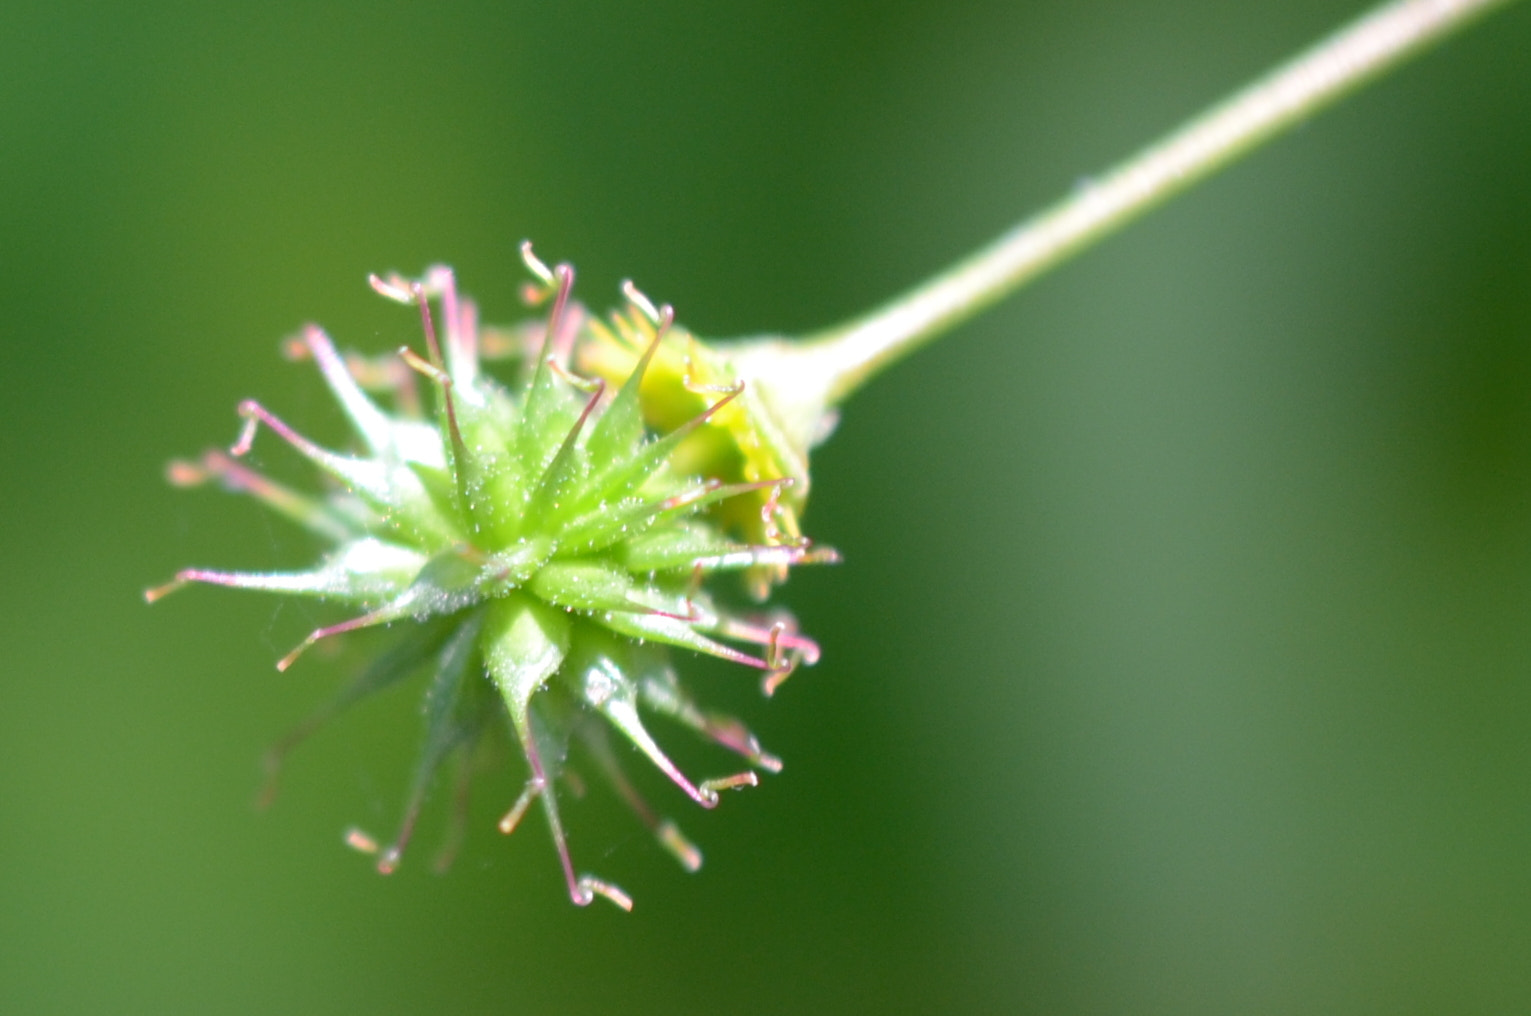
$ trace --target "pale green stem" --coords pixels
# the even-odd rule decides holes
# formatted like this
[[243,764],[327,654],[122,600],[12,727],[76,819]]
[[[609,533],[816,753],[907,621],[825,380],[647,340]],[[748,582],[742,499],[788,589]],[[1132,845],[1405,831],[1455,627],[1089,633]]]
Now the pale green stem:
[[827,393],[829,405],[839,403],[873,375],[1124,224],[1486,12],[1512,0],[1395,0],[1370,12],[1159,141],[998,238],[992,244],[863,317],[808,338],[796,350],[833,380]]

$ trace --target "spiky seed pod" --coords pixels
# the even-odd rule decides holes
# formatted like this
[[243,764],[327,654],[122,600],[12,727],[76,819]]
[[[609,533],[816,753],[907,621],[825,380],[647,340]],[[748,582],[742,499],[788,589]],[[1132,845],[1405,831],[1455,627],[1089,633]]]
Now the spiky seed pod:
[[[703,711],[683,692],[665,647],[692,650],[760,670],[767,695],[798,665],[815,663],[819,651],[785,612],[745,617],[718,605],[704,587],[713,572],[780,573],[792,565],[837,560],[833,550],[811,546],[791,525],[791,539],[780,537],[782,476],[726,483],[681,453],[688,441],[716,426],[743,388],[685,384],[682,414],[657,437],[645,428],[639,395],[674,319],[629,287],[629,320],[646,343],[618,384],[576,376],[568,366],[569,340],[587,317],[569,299],[574,273],[566,264],[550,270],[524,245],[534,298],[552,302],[546,323],[537,329],[540,352],[515,391],[483,374],[476,309],[458,296],[450,269],[433,267],[422,280],[371,279],[379,294],[419,309],[427,355],[401,349],[402,371],[342,356],[321,329],[309,326],[293,348],[313,359],[355,430],[364,451],[347,455],[318,447],[255,401],[239,406],[246,425],[230,455],[209,450],[197,464],[173,463],[170,478],[181,485],[217,478],[231,490],[250,494],[334,545],[330,554],[308,572],[251,573],[188,569],[147,595],[149,601],[194,582],[320,598],[350,607],[352,618],[315,631],[277,665],[282,670],[318,640],[367,627],[409,622],[410,634],[356,678],[333,703],[273,749],[273,764],[328,716],[416,671],[427,669],[426,736],[397,839],[384,849],[361,831],[347,834],[352,846],[378,853],[379,871],[395,870],[437,770],[452,757],[465,781],[479,740],[506,717],[531,771],[525,789],[500,824],[509,833],[534,801],[542,803],[572,900],[583,906],[599,895],[630,908],[626,892],[573,867],[553,788],[571,740],[578,738],[663,845],[693,871],[701,856],[670,822],[655,815],[621,774],[606,739],[609,728],[628,740],[695,802],[710,809],[723,789],[756,784],[756,771],[781,768],[737,720]],[[642,711],[667,715],[743,757],[753,769],[695,783],[673,764],[644,726]],[[313,497],[290,489],[237,462],[264,424],[328,477],[329,492]],[[726,535],[718,508],[749,498],[766,539],[742,543]],[[426,377],[436,392],[434,420],[421,415],[415,375]],[[357,376],[390,392],[386,410],[365,391]],[[444,340],[438,344],[432,302],[439,304]]]

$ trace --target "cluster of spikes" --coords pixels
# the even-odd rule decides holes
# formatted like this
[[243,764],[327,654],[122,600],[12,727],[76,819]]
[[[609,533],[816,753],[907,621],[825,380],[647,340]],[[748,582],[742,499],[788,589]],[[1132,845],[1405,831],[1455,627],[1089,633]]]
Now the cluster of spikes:
[[[695,803],[711,809],[724,789],[752,786],[782,766],[739,721],[700,708],[676,680],[668,647],[706,654],[760,671],[767,696],[819,651],[785,612],[733,613],[713,601],[704,581],[714,572],[742,572],[759,595],[792,565],[835,561],[837,555],[778,525],[789,477],[737,482],[688,470],[681,450],[738,397],[744,385],[686,379],[686,389],[705,406],[679,426],[655,436],[645,424],[644,375],[671,330],[674,314],[624,283],[627,320],[643,320],[648,343],[623,382],[580,377],[569,362],[591,318],[569,299],[574,273],[567,264],[549,268],[524,244],[529,303],[550,305],[545,320],[520,332],[529,352],[519,384],[505,388],[480,370],[497,334],[479,327],[475,305],[458,295],[450,269],[432,267],[421,280],[371,277],[378,294],[419,310],[426,355],[406,347],[385,361],[342,355],[323,331],[311,325],[289,346],[293,356],[312,359],[355,430],[363,452],[349,455],[316,446],[256,401],[239,405],[245,425],[233,449],[170,465],[170,480],[181,486],[216,480],[231,491],[252,495],[333,546],[317,567],[307,571],[255,573],[189,569],[145,595],[151,601],[192,582],[319,598],[348,607],[350,618],[315,631],[277,664],[283,671],[314,643],[360,629],[408,622],[407,634],[353,679],[331,703],[271,750],[268,770],[322,722],[356,701],[421,670],[429,674],[424,706],[426,736],[398,834],[390,846],[352,829],[347,842],[376,856],[380,872],[395,871],[440,768],[456,763],[458,804],[445,859],[461,835],[467,788],[485,736],[509,726],[530,770],[524,789],[499,824],[508,834],[540,799],[572,901],[584,906],[600,895],[627,910],[632,899],[616,885],[575,869],[559,814],[554,780],[578,784],[564,760],[576,741],[658,840],[689,871],[702,864],[698,849],[645,801],[617,765],[611,734],[625,738]],[[667,717],[741,756],[750,769],[693,783],[667,756],[645,726],[644,713]],[[240,462],[264,426],[322,473],[326,492],[314,497],[286,487]],[[741,500],[760,505],[749,536],[735,539],[719,508]],[[434,390],[434,412],[422,411],[421,378]]]

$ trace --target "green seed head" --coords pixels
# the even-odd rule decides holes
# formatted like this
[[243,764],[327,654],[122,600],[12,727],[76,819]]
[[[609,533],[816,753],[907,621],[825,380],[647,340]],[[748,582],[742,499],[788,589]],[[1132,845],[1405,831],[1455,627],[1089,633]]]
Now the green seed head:
[[[662,844],[690,870],[701,864],[696,848],[641,801],[616,765],[609,734],[627,739],[697,804],[713,808],[722,789],[755,784],[757,771],[781,767],[737,721],[698,708],[681,687],[668,660],[668,646],[704,653],[760,670],[768,695],[800,664],[815,663],[819,651],[785,612],[738,614],[711,597],[706,581],[714,572],[743,572],[761,597],[792,565],[837,559],[801,536],[790,491],[795,474],[728,457],[748,423],[745,386],[706,374],[709,349],[686,335],[692,371],[674,361],[673,314],[627,286],[629,305],[609,329],[571,302],[572,268],[548,268],[524,246],[532,299],[552,305],[545,321],[518,333],[538,350],[515,387],[504,387],[481,370],[486,348],[505,333],[480,332],[472,303],[458,297],[451,271],[434,267],[421,280],[371,279],[378,293],[419,310],[426,353],[405,348],[391,365],[342,356],[319,328],[309,326],[292,348],[313,359],[355,430],[361,451],[348,454],[319,448],[254,401],[240,405],[246,425],[231,454],[209,450],[198,463],[173,463],[170,479],[183,485],[215,478],[234,491],[251,494],[334,545],[318,566],[303,572],[251,573],[188,569],[148,595],[150,601],[187,583],[200,582],[326,599],[348,606],[351,618],[314,632],[277,665],[283,670],[314,642],[358,628],[408,622],[409,634],[359,675],[332,705],[274,749],[273,762],[321,721],[352,702],[422,669],[429,672],[426,740],[398,838],[387,848],[353,830],[351,844],[379,854],[379,870],[395,869],[433,777],[449,759],[469,774],[478,741],[506,718],[531,770],[525,790],[500,824],[508,833],[536,799],[543,805],[572,899],[583,906],[599,894],[627,908],[631,900],[620,888],[575,870],[566,845],[553,786],[573,741],[608,774]],[[644,713],[666,714],[743,757],[752,769],[694,783],[674,765],[644,727]],[[325,474],[327,493],[313,497],[285,487],[238,462],[264,425]],[[434,413],[421,413],[418,378],[434,390]],[[624,348],[635,354],[618,367],[610,353]]]

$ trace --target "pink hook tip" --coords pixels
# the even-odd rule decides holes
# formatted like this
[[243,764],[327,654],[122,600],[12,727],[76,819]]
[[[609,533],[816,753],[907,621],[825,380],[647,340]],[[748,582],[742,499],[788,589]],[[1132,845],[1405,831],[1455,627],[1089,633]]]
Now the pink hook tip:
[[706,780],[700,784],[699,789],[701,795],[715,805],[719,798],[718,791],[722,790],[739,789],[746,787],[755,787],[759,785],[759,776],[751,770],[730,776]]
[[687,872],[695,872],[702,866],[703,857],[699,849],[669,820],[665,820],[655,831],[658,840],[680,863]]
[[344,833],[344,841],[349,848],[368,855],[375,855],[379,853],[380,847],[376,840],[364,831],[356,827],[351,827]]
[[555,280],[553,271],[534,253],[532,243],[529,239],[522,241],[519,248],[523,261],[527,268],[545,284],[551,286]]
[[210,478],[210,472],[200,464],[178,459],[167,463],[165,473],[167,481],[173,486],[182,487],[189,487],[198,486],[207,482]]
[[627,912],[631,912],[634,899],[618,886],[590,876],[583,876],[570,896],[577,905],[588,906],[598,894]]
[[187,580],[178,577],[170,582],[162,585],[145,590],[143,595],[146,603],[152,604],[183,587],[187,584]]
[[416,303],[416,297],[404,280],[397,276],[391,276],[386,280],[375,274],[369,274],[368,279],[369,284],[378,294],[396,302],[407,305],[412,305]]
[[382,851],[376,864],[376,869],[380,875],[393,875],[397,870],[403,854],[399,847],[395,846]]

